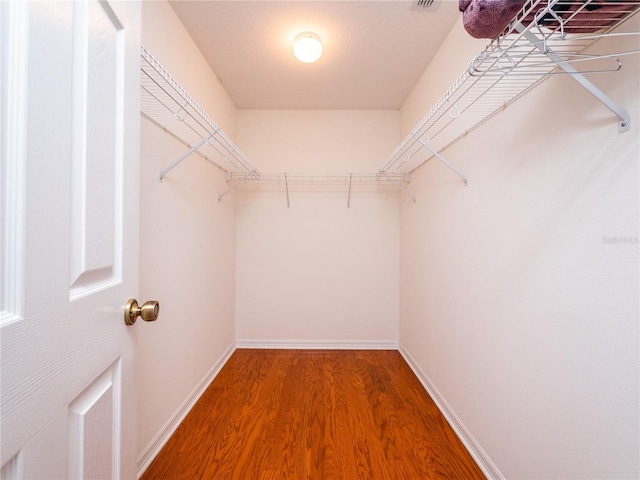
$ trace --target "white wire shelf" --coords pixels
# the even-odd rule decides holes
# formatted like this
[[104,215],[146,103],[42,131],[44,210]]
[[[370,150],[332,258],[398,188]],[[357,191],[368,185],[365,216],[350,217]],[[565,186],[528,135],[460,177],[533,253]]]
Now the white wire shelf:
[[410,174],[377,172],[373,173],[314,173],[262,172],[256,176],[233,172],[227,174],[227,181],[234,182],[228,189],[219,196],[219,201],[226,195],[242,184],[256,184],[281,185],[285,187],[287,208],[290,207],[289,185],[299,185],[312,186],[343,185],[347,186],[347,208],[350,208],[352,185],[392,185],[409,197],[415,202],[415,196],[402,185],[410,182]]
[[194,153],[210,161],[227,173],[227,181],[233,184],[219,195],[219,201],[238,186],[245,183],[284,184],[287,191],[287,205],[289,205],[289,184],[328,185],[348,185],[348,207],[350,203],[352,184],[392,184],[415,201],[415,197],[408,192],[401,184],[409,181],[409,174],[392,174],[386,172],[366,173],[260,173],[240,150],[224,133],[220,128],[150,53],[143,45],[141,51],[141,115],[158,126],[189,148],[187,152],[160,172],[159,176],[161,181],[166,174],[189,156]]
[[291,184],[318,185],[326,185],[331,184],[338,185],[359,184],[375,184],[379,185],[388,184],[395,182],[410,182],[410,174],[393,173],[386,176],[378,172],[374,173],[303,173],[273,172],[261,172],[257,175],[253,176],[248,176],[242,173],[233,172],[227,175],[228,181],[239,181],[245,183],[280,184],[287,182]]
[[141,51],[141,115],[153,122],[187,146],[189,150],[160,173],[160,181],[172,169],[192,153],[196,153],[213,163],[226,172],[239,171],[248,176],[258,176],[258,171],[248,159],[220,128],[150,53],[143,45]]
[[622,52],[605,55],[586,55],[582,53],[592,43],[605,36],[640,9],[639,0],[631,1],[607,0],[604,4],[618,6],[615,16],[590,15],[590,4],[596,5],[596,0],[582,0],[577,7],[575,0],[528,0],[519,13],[496,39],[492,40],[439,100],[386,160],[378,172],[397,173],[412,172],[435,156],[443,162],[467,183],[466,177],[442,157],[441,152],[493,116],[551,74],[570,74],[619,118],[618,131],[629,130],[629,118],[627,112],[614,103],[585,78],[584,74],[618,71],[621,65],[620,57],[638,52]]

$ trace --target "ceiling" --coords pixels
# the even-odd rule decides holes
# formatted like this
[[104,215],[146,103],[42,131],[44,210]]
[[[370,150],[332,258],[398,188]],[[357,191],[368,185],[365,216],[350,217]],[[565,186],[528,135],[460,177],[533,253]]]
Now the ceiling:
[[[459,16],[456,0],[436,0],[433,6],[425,9],[416,6],[416,0],[302,1],[298,0],[278,1],[263,0],[205,1],[174,0],[171,5],[229,94],[238,109],[399,109],[417,82]],[[322,40],[324,48],[323,56],[315,64],[302,64],[292,54],[292,43],[297,34],[306,31],[316,33]]]

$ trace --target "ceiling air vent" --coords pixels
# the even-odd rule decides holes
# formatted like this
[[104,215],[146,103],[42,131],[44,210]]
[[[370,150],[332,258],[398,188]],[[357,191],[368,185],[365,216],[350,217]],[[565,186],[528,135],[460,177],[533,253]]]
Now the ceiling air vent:
[[434,6],[435,0],[417,0],[416,7],[419,9],[426,9],[431,8]]

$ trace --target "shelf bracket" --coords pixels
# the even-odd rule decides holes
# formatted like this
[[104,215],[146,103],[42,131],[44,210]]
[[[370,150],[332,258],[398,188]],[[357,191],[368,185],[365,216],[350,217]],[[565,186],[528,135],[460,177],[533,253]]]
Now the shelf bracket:
[[467,181],[468,183],[467,177],[463,174],[461,172],[445,159],[426,142],[418,138],[417,140],[420,145],[426,149],[431,153],[437,158],[464,181],[464,185],[467,186]]
[[163,178],[166,174],[203,145],[208,142],[208,140],[212,138],[214,134],[210,134],[207,138],[204,138],[194,146],[187,152],[175,161],[169,166],[165,169],[160,172],[159,177],[159,181],[162,182]]
[[352,183],[352,179],[353,175],[352,172],[349,176],[349,181],[348,194],[348,198],[347,207],[349,210],[350,206],[351,191]]
[[220,202],[224,196],[225,196],[236,188],[243,182],[245,181],[247,177],[241,177],[230,187],[225,190],[224,192],[220,194],[218,198],[218,202]]
[[284,177],[286,190],[287,206],[288,210],[290,207],[290,200],[289,195],[288,180],[287,173],[284,173]]
[[619,118],[618,125],[618,133],[627,132],[630,128],[630,117],[628,112],[610,99],[607,95],[587,79],[577,70],[557,53],[553,50],[547,47],[541,39],[520,23],[516,25],[516,29],[554,63],[568,74],[613,113]]
[[416,202],[416,197],[398,183],[391,178],[389,176],[386,172],[382,171],[381,174],[391,183],[404,193],[411,198],[413,203],[415,204]]

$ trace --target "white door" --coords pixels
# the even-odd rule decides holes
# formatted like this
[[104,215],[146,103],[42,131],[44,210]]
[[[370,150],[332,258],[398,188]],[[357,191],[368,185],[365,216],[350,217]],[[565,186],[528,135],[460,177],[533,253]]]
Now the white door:
[[3,479],[136,478],[136,419],[132,327],[124,326],[123,305],[138,292],[138,237],[139,91],[140,4],[88,0],[76,2],[0,1],[2,113],[2,209],[0,237],[2,243],[1,362],[1,466]]

